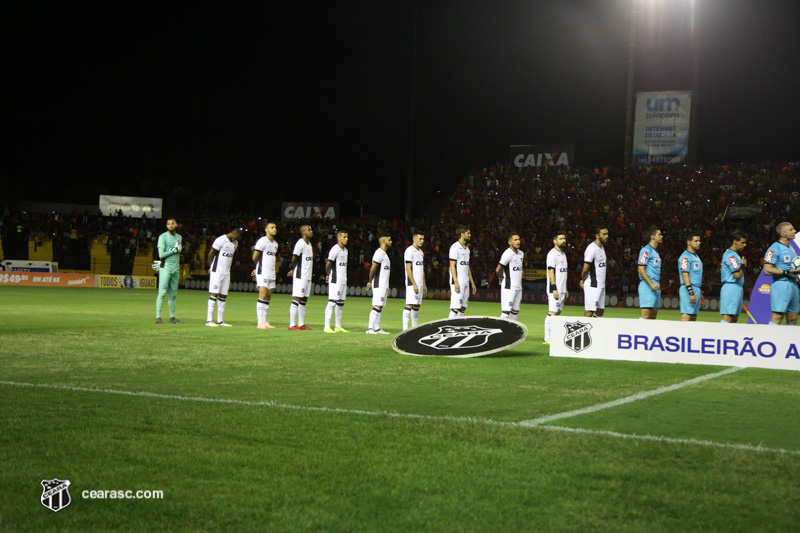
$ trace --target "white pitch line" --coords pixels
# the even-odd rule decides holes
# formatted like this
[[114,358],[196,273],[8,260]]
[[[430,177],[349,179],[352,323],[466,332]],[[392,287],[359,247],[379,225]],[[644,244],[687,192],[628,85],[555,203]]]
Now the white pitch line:
[[538,426],[552,421],[577,416],[619,406],[625,404],[641,400],[653,396],[673,391],[698,383],[738,371],[743,369],[739,367],[732,367],[722,371],[697,377],[683,382],[648,391],[641,392],[627,397],[618,399],[613,401],[594,405],[581,409],[559,413],[538,418],[519,422],[520,425],[528,427]]
[[494,426],[532,428],[537,430],[558,431],[618,438],[686,445],[697,445],[723,449],[734,449],[757,452],[764,452],[795,455],[800,455],[800,450],[794,450],[700,440],[673,438],[660,436],[629,434],[608,431],[554,426],[532,426],[521,423],[479,418],[410,414],[385,411],[376,411],[293,405],[270,401],[255,401],[219,398],[194,397],[154,393],[80,387],[52,384],[40,384],[6,381],[0,381],[0,385],[12,387],[37,388],[64,390],[75,392],[100,393],[137,397],[194,402],[264,407],[291,410],[358,415],[362,416],[437,421],[480,423]]

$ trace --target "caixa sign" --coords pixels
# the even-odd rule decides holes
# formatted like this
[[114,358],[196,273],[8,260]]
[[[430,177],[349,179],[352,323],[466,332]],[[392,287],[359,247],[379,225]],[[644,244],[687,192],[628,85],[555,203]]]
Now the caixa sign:
[[517,169],[522,170],[528,168],[565,167],[570,167],[573,165],[574,149],[573,145],[512,145],[510,148],[510,158],[511,162]]
[[310,202],[303,203],[297,202],[282,202],[281,215],[283,220],[327,219],[338,219],[340,216],[340,208],[338,203]]

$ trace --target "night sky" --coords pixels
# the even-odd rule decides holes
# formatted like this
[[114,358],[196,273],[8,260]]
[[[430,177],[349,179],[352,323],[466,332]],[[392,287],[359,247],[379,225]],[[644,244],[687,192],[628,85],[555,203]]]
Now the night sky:
[[[414,0],[399,1],[282,3],[279,7],[227,4],[175,4],[155,8],[116,2],[101,6],[73,2],[57,7],[18,2],[1,10],[4,62],[2,193],[3,198],[96,204],[98,193],[164,197],[167,203],[192,202],[214,208],[243,211],[253,205],[264,216],[274,216],[281,201],[340,202],[345,216],[358,214],[355,198],[369,200],[365,213],[403,217],[405,188],[413,106],[415,213],[419,213],[435,196],[446,196],[471,169],[506,160],[509,144],[573,144],[579,165],[620,165],[623,160],[630,0],[420,1],[416,30]],[[692,84],[692,35],[696,35],[699,63],[699,161],[713,163],[799,158],[796,140],[800,86],[800,1],[697,0],[693,10],[690,0],[640,0],[638,14],[636,90],[689,89]]]

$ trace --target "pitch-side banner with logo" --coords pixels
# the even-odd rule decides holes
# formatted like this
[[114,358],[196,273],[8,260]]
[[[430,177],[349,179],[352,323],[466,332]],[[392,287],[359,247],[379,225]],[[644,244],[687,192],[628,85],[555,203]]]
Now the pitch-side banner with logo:
[[633,146],[633,165],[664,165],[685,163],[688,155],[691,100],[691,91],[662,91],[658,92],[637,92]]
[[596,319],[577,317],[553,316],[550,356],[633,361],[764,368],[800,371],[800,337],[796,334],[797,327],[669,321],[602,318]]
[[340,215],[340,208],[338,203],[310,202],[282,202],[281,207],[282,220],[330,219],[338,219]]
[[510,160],[512,165],[521,171],[528,168],[556,167],[563,168],[567,168],[573,166],[574,152],[574,145],[510,145]]
[[[753,288],[750,298],[749,307],[748,323],[752,323],[763,324],[767,324],[770,320],[772,312],[771,309],[771,286],[773,281],[772,276],[765,274],[763,268]],[[794,241],[790,243],[796,254],[800,255],[800,235],[798,235]]]
[[33,286],[54,287],[58,286],[63,287],[95,287],[95,274],[76,274],[66,273],[62,274],[54,273],[26,272],[15,272],[0,272],[0,286]]
[[96,286],[99,288],[115,288],[138,289],[158,289],[157,277],[148,277],[125,275],[96,275]]
[[99,210],[106,216],[114,216],[118,210],[121,210],[124,216],[139,217],[145,215],[149,218],[162,219],[163,203],[161,198],[101,195],[99,197]]

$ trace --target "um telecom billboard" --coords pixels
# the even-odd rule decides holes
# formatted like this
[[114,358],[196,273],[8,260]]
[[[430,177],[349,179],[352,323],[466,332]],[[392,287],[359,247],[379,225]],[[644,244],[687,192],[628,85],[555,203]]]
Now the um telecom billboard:
[[691,102],[691,91],[663,91],[659,92],[637,92],[633,146],[633,164],[642,166],[679,164],[686,163],[688,154]]

